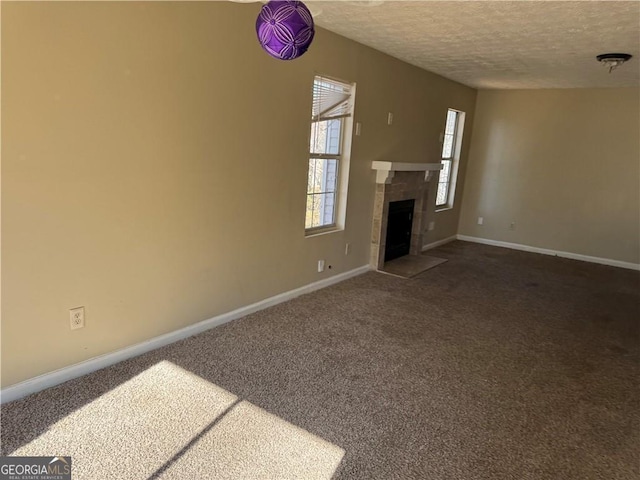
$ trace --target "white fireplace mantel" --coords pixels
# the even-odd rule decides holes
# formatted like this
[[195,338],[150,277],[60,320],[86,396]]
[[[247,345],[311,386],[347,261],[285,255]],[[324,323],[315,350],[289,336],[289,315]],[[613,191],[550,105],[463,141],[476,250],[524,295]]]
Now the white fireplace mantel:
[[372,161],[372,169],[377,171],[376,182],[380,184],[389,184],[396,171],[425,171],[425,181],[429,181],[434,171],[439,171],[443,167],[441,163],[407,163],[383,161]]

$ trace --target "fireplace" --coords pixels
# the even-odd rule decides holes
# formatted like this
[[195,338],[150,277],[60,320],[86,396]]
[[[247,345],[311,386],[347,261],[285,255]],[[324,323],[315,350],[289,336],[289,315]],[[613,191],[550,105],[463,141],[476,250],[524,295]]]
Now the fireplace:
[[375,199],[373,217],[371,251],[371,264],[375,269],[382,270],[385,261],[405,255],[418,255],[422,252],[424,227],[427,223],[426,219],[428,186],[434,171],[439,171],[442,167],[440,163],[431,163],[421,164],[374,161],[371,167],[377,171]]
[[412,225],[414,210],[415,200],[410,198],[409,200],[390,202],[388,212],[385,252],[385,261],[389,261],[401,257],[410,253]]

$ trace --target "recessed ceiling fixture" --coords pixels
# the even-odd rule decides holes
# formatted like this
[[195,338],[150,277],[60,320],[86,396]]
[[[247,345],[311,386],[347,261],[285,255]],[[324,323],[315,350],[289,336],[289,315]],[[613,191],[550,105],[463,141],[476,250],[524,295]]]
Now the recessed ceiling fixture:
[[610,73],[616,68],[632,58],[632,55],[624,53],[608,53],[596,56],[597,60],[607,67],[608,67]]

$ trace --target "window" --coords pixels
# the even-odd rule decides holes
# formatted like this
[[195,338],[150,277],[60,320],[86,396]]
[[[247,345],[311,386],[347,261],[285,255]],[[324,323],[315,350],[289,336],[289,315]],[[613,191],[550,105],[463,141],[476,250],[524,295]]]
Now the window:
[[450,108],[447,113],[442,149],[441,160],[443,167],[440,173],[438,187],[436,197],[436,207],[447,208],[453,206],[453,199],[455,188],[455,183],[460,152],[462,133],[464,121],[464,113]]
[[314,79],[312,110],[305,226],[307,233],[314,233],[320,230],[338,228],[340,221],[344,216],[346,200],[345,195],[348,176],[348,156],[352,119],[354,90],[355,86],[317,75]]

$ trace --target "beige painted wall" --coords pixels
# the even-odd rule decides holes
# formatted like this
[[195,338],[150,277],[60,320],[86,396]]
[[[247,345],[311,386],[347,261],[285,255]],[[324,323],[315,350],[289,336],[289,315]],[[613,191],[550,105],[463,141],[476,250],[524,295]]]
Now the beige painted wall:
[[[224,2],[182,3],[56,3],[2,3],[2,386],[8,385],[130,345],[368,263],[375,179],[371,160],[419,162],[437,161],[447,106],[473,112],[477,92],[320,29],[309,53],[294,62],[279,62],[265,55],[255,40],[254,24],[259,6]],[[311,87],[314,71],[357,83],[356,120],[362,123],[362,135],[353,141],[346,230],[305,239],[304,220]],[[82,305],[86,307],[86,328],[69,330],[68,309]],[[455,234],[458,218],[453,218],[437,231],[444,236]],[[320,275],[315,271],[318,258],[334,266]],[[387,111],[394,111],[394,125],[386,126]],[[346,241],[352,244],[351,255],[344,255]]]
[[[640,263],[640,132],[639,113],[640,97],[638,88],[622,89],[589,89],[510,91],[479,91],[477,101],[473,143],[471,150],[459,230],[460,234],[633,263]],[[484,226],[477,225],[478,216],[484,216]],[[515,230],[508,229],[511,222],[515,222]]]

